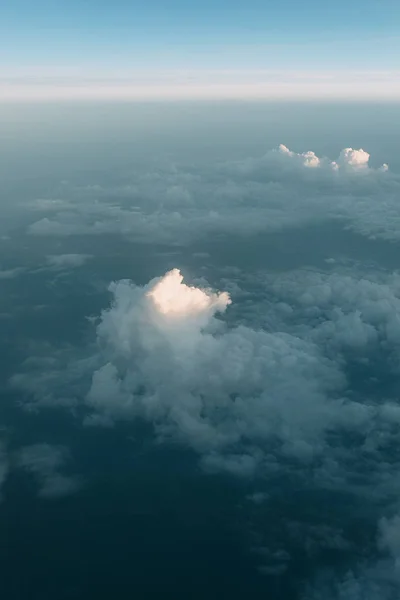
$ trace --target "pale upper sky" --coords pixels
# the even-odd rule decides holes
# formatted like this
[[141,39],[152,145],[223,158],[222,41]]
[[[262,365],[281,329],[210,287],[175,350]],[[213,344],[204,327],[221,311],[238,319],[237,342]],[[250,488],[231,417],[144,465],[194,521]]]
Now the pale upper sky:
[[[82,98],[185,97],[308,97],[343,96],[400,98],[400,0],[318,0],[201,0],[14,0],[2,6],[0,24],[0,99],[78,97]],[[331,82],[322,90],[322,83],[326,78]]]

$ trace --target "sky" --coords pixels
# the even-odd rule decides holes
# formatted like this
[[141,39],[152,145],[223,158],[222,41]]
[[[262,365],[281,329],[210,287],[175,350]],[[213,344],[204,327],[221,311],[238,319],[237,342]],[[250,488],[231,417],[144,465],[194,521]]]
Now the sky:
[[5,100],[89,98],[94,99],[203,98],[290,98],[327,97],[396,99],[400,97],[400,35],[400,7],[396,0],[355,0],[351,3],[342,0],[332,3],[313,1],[305,3],[289,0],[278,2],[251,0],[247,2],[218,0],[195,3],[187,1],[115,2],[71,2],[18,0],[3,7],[0,28],[2,61],[0,69],[0,97]]
[[0,586],[6,600],[149,600],[161,598],[204,600],[398,600],[400,596],[400,37],[399,0],[316,1],[220,0],[188,1],[14,0],[0,10]]

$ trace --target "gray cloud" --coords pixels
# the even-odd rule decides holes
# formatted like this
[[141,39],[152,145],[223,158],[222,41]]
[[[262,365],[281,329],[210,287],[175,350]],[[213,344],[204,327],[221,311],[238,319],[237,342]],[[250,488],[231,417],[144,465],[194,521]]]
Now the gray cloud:
[[40,486],[39,495],[45,498],[49,498],[67,495],[73,493],[78,489],[79,485],[77,480],[71,476],[62,474],[61,472],[69,458],[68,451],[65,447],[59,446],[52,446],[46,443],[42,443],[24,447],[18,453],[18,459],[17,463],[19,467],[33,474],[37,479]]
[[47,262],[49,266],[55,269],[60,269],[58,270],[73,268],[83,266],[91,257],[92,259],[91,255],[71,253],[73,254],[69,254],[51,255],[47,257]]
[[13,278],[17,277],[25,271],[25,267],[15,267],[17,268],[10,269],[0,270],[0,280],[11,279],[15,279]]
[[131,183],[112,188],[103,188],[97,185],[76,188],[66,187],[64,193],[70,196],[67,201],[42,200],[34,205],[34,210],[41,209],[45,216],[27,226],[31,235],[46,236],[97,235],[108,233],[120,234],[145,243],[163,242],[173,244],[187,244],[196,239],[215,233],[234,233],[244,235],[282,230],[328,220],[341,222],[345,226],[369,238],[398,239],[400,217],[397,200],[400,189],[400,177],[388,171],[387,164],[375,169],[369,165],[369,154],[363,149],[345,148],[335,161],[317,155],[312,151],[296,153],[282,145],[276,150],[269,151],[262,157],[204,167],[200,173],[190,166],[178,168],[175,164],[146,172],[138,171],[131,174]]

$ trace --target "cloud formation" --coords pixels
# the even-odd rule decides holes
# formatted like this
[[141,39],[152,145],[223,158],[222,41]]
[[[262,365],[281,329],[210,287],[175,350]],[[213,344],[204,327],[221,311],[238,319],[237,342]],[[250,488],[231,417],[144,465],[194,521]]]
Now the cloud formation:
[[[339,569],[325,576],[324,569],[304,595],[305,600],[383,600],[392,600],[392,590],[399,590],[397,573],[398,549],[396,512],[400,488],[398,442],[400,418],[396,386],[399,370],[400,329],[398,325],[400,286],[398,275],[364,265],[328,263],[325,270],[308,268],[277,273],[231,270],[222,294],[204,285],[189,285],[176,268],[140,287],[128,279],[111,283],[112,304],[101,313],[97,328],[97,349],[88,350],[90,357],[74,360],[73,352],[55,353],[48,360],[30,359],[27,372],[12,379],[14,384],[34,393],[38,404],[70,407],[64,391],[68,389],[87,426],[114,425],[123,422],[145,421],[151,424],[158,440],[176,443],[197,453],[201,467],[211,473],[225,472],[257,484],[252,506],[264,513],[269,502],[281,502],[282,490],[302,490],[305,510],[294,499],[283,505],[286,529],[271,533],[267,542],[258,544],[258,550],[266,548],[259,568],[268,576],[278,576],[291,565],[299,548],[311,565],[326,552],[347,557],[350,571],[346,576]],[[34,451],[34,458],[24,462],[43,481],[55,464],[46,455],[40,476],[39,465],[44,453]],[[352,529],[355,518],[368,526],[360,541]],[[332,522],[326,523],[326,511],[319,508],[322,497],[332,504]],[[362,547],[366,560],[360,559],[357,549]]]
[[248,472],[263,463],[268,447],[279,446],[284,453],[307,461],[324,446],[324,430],[336,421],[338,413],[344,415],[349,409],[339,396],[345,380],[334,362],[323,357],[314,343],[286,333],[271,333],[246,327],[229,328],[214,314],[225,310],[230,301],[228,293],[219,294],[186,286],[178,270],[173,271],[141,288],[128,281],[115,282],[110,288],[114,298],[111,308],[103,312],[97,333],[105,364],[95,372],[87,401],[95,413],[109,420],[145,418],[153,423],[158,435],[175,437],[200,452],[208,469],[224,465],[228,470]]
[[[344,148],[335,160],[318,156],[312,151],[297,153],[281,145],[263,156],[209,166],[200,172],[174,165],[145,173],[138,170],[132,177],[131,184],[109,189],[94,185],[83,188],[64,188],[69,200],[47,203],[43,200],[33,208],[33,221],[28,227],[28,233],[37,236],[56,236],[121,234],[142,243],[190,244],[194,241],[215,234],[230,234],[251,235],[263,232],[271,232],[329,221],[338,223],[365,236],[391,240],[400,238],[400,215],[397,199],[400,189],[400,177],[390,172],[386,163],[377,168],[370,165],[370,155],[363,149]],[[37,221],[37,212],[40,208],[44,216]],[[113,203],[108,202],[111,194]]]

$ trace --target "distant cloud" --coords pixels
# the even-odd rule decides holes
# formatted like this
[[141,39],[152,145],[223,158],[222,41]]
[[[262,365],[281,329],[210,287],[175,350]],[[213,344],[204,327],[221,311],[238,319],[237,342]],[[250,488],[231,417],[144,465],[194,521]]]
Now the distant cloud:
[[[57,205],[52,203],[41,219],[36,220],[37,210],[32,211],[33,222],[27,227],[30,235],[60,237],[83,235],[121,234],[144,244],[161,243],[176,245],[184,245],[214,234],[232,234],[247,235],[281,230],[331,220],[370,238],[400,239],[400,215],[397,199],[400,189],[400,175],[391,172],[386,164],[376,167],[371,165],[369,153],[362,149],[344,148],[336,160],[317,156],[314,151],[294,152],[282,144],[262,156],[204,167],[202,172],[193,173],[190,168],[178,168],[175,164],[161,171],[139,172],[132,174],[132,184],[109,189],[93,186],[70,191],[71,199],[57,210]],[[112,205],[108,199],[111,193],[113,198]],[[41,202],[44,212],[46,204]]]

